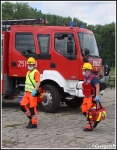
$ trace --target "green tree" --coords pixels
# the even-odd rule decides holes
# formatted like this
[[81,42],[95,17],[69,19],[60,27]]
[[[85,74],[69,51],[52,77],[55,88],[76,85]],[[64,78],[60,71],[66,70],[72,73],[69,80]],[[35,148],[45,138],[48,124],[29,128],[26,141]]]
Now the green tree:
[[[41,18],[45,20],[48,20],[49,22],[47,25],[53,26],[54,25],[62,26],[66,24],[69,24],[72,20],[72,18],[68,16],[69,17],[64,17],[53,14],[48,14],[50,13],[44,14],[40,11],[42,10],[38,10],[35,8],[30,7],[27,2],[25,4],[24,2],[18,3],[20,2],[13,3],[9,2],[6,2],[2,3],[2,20],[13,19],[28,19]],[[99,24],[95,25],[86,25],[88,24],[82,21],[77,18],[73,18],[74,23],[75,21],[76,27],[81,27],[79,26],[84,25],[85,27],[93,32],[95,36],[96,40],[100,45],[100,56],[104,59],[115,59],[115,23],[113,22],[109,24],[106,24],[103,26]]]
[[9,2],[6,2],[2,3],[2,20],[11,19],[13,19],[14,11],[14,4]]

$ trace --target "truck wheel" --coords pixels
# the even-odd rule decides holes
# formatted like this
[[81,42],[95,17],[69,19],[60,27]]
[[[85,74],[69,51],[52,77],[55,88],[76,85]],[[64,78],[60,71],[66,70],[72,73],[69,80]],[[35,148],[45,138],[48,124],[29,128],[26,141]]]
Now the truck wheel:
[[41,104],[40,102],[40,107],[42,110],[42,111],[46,112],[53,113],[58,110],[58,109],[60,106],[60,96],[58,91],[56,87],[52,85],[44,85],[43,84],[42,89],[46,90],[45,98],[43,102]]
[[83,98],[80,98],[76,97],[72,100],[67,100],[66,98],[65,102],[67,106],[72,108],[76,108],[80,107],[83,101]]

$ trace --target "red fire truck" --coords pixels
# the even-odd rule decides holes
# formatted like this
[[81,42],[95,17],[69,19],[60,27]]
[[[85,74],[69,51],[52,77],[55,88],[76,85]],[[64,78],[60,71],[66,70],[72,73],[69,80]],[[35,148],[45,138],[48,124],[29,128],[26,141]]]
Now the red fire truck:
[[43,24],[42,20],[36,19],[24,19],[20,20],[2,20],[2,81],[2,92],[3,100],[7,98],[11,100],[15,96],[23,95],[24,89],[25,78],[27,71],[27,66],[26,62],[29,57],[34,57],[36,60],[36,67],[39,71],[41,75],[41,83],[40,87],[46,90],[45,99],[40,105],[43,111],[48,112],[55,112],[60,106],[60,102],[64,102],[70,107],[80,107],[84,96],[82,92],[82,83],[84,79],[81,68],[84,62],[90,62],[93,66],[93,73],[100,78],[102,66],[102,60],[99,55],[98,47],[93,32],[83,27],[65,26],[53,26],[35,25],[38,24]]

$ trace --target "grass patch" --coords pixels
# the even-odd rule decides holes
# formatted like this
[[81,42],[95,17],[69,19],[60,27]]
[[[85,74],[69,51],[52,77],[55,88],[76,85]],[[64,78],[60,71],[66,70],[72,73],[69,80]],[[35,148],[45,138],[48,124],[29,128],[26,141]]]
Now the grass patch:
[[114,84],[114,77],[111,76],[115,76],[115,68],[109,68],[111,69],[110,74],[109,82],[109,86],[110,86]]
[[16,142],[15,141],[5,140],[3,141],[2,141],[4,145],[9,144],[15,144]]
[[65,113],[60,116],[63,116],[70,115],[70,113]]
[[11,124],[13,125],[8,125],[3,128],[11,127],[14,127],[22,125],[20,124]]
[[113,67],[114,68],[109,68],[111,69],[110,74],[110,75],[115,76],[115,68]]
[[7,111],[11,111],[8,109],[4,110]]
[[76,139],[84,139],[84,137],[76,137]]
[[18,112],[22,110],[15,109],[17,110],[14,110],[14,112]]
[[113,141],[108,141],[109,144],[113,143],[111,142]]

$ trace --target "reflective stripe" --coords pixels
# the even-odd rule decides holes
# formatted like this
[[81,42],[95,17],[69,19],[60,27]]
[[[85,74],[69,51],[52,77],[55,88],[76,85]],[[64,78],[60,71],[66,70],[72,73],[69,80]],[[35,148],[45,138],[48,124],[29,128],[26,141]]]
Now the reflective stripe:
[[101,111],[104,113],[106,119],[106,112],[105,111]]
[[26,83],[25,81],[25,85],[32,86],[32,82],[30,85],[30,83]]
[[86,114],[87,117],[92,118],[92,116],[89,116]]
[[31,120],[32,122],[32,124],[37,124],[38,119],[38,115],[36,114],[37,115],[33,115]]
[[44,98],[45,94],[46,93],[41,93],[40,98]]
[[35,88],[30,88],[26,87],[26,89],[25,87],[26,91],[33,91],[34,89]]
[[96,109],[96,107],[92,107],[91,109]]
[[103,112],[99,112],[99,113],[98,117],[96,121],[99,121],[101,117],[102,113]]
[[32,118],[33,120],[37,121],[38,119],[38,115],[36,114],[37,115],[33,115]]
[[[89,124],[89,121],[87,121],[86,126],[86,128],[91,129],[92,129],[94,122],[92,121],[91,120]],[[90,126],[90,124],[91,124],[91,125]]]
[[[34,87],[36,85],[36,80],[34,79],[34,74],[35,74],[35,72],[37,72],[39,73],[37,69],[34,69],[32,72],[29,72],[28,70],[27,75],[26,75],[26,81],[25,81],[25,91],[29,91],[29,92],[32,92],[34,90]],[[29,76],[28,75],[30,75],[30,79],[29,79]],[[30,80],[31,79],[31,81]],[[33,81],[31,82],[31,81]],[[32,84],[32,83],[34,83]],[[33,85],[34,84],[34,86]]]
[[26,116],[31,116],[31,114],[29,110],[28,110],[25,112]]
[[90,127],[90,124],[87,124],[86,127]]
[[89,116],[89,118],[92,118],[92,116]]
[[37,115],[33,115],[32,118],[36,120],[38,119],[38,115],[36,114]]
[[[32,84],[27,84],[26,82],[25,87],[26,92],[27,91],[31,91],[34,90],[34,86],[32,88]],[[35,85],[37,84],[33,84]]]

